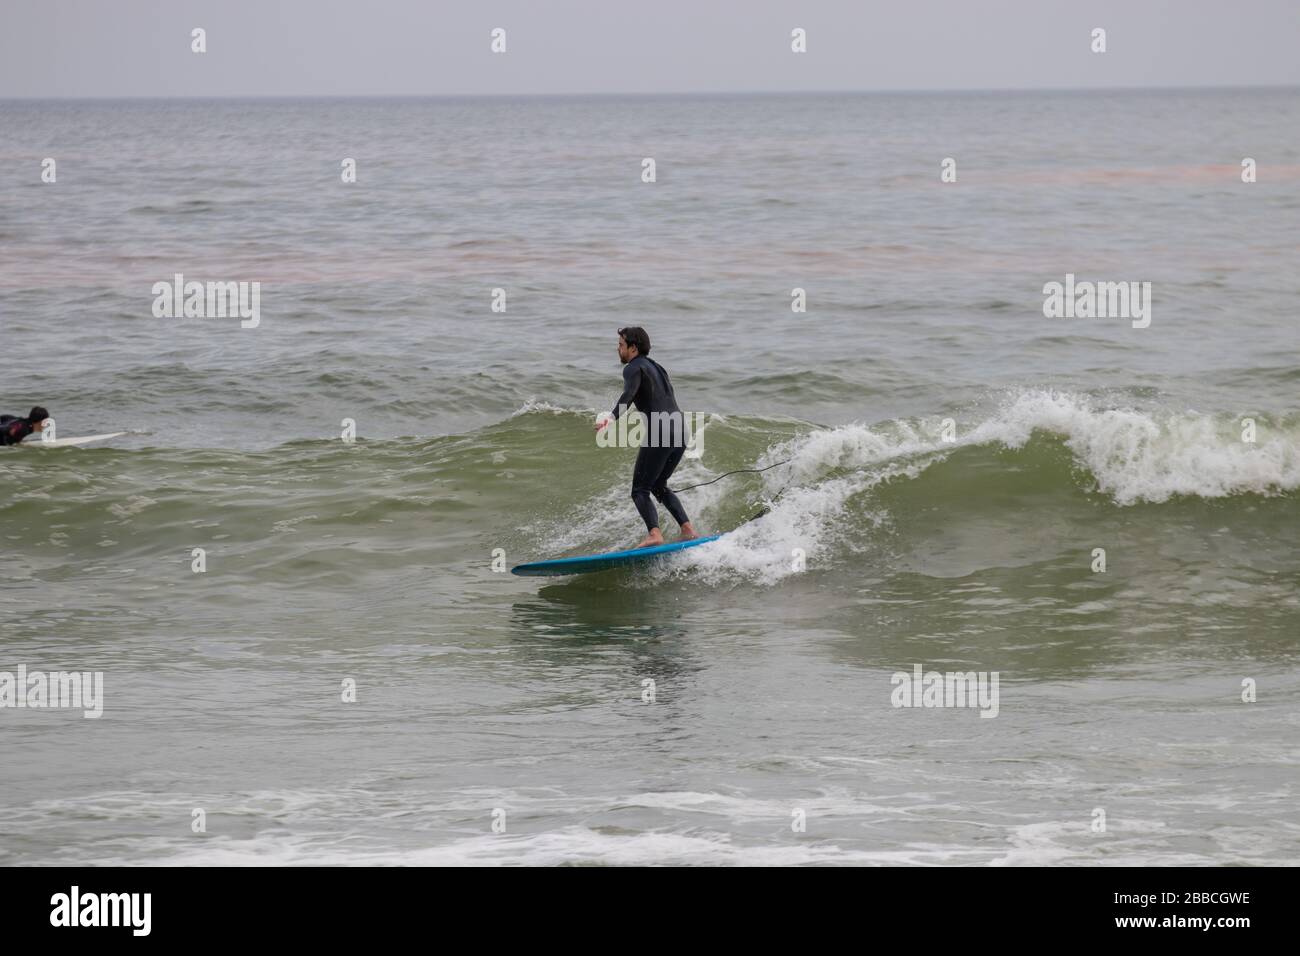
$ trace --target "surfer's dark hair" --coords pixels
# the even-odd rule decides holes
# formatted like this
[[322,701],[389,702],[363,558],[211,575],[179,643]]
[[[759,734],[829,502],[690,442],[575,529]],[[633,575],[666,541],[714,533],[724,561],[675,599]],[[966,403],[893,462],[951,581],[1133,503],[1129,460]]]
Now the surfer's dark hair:
[[34,424],[45,420],[50,417],[49,413],[43,406],[34,406],[31,411],[28,417],[28,421]]
[[626,327],[618,330],[618,334],[624,339],[628,346],[633,346],[637,348],[639,355],[647,355],[651,348],[650,339],[647,332],[642,327]]

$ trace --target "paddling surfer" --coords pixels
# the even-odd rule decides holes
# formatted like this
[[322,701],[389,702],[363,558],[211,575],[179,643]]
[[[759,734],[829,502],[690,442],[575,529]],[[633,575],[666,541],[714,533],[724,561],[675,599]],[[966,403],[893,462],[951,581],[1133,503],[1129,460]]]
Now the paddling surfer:
[[0,415],[0,445],[16,445],[29,435],[43,431],[46,421],[50,416],[47,410],[41,406],[34,406],[27,417],[21,417],[9,415]]
[[667,482],[684,455],[686,440],[683,415],[677,405],[668,375],[661,365],[648,357],[651,346],[647,332],[638,326],[619,329],[618,353],[623,366],[624,389],[610,417],[595,424],[598,432],[633,405],[651,422],[637,456],[633,477],[631,497],[647,528],[647,535],[635,548],[643,548],[665,543],[652,496],[665,506],[681,527],[681,541],[698,537],[679,499],[668,487]]

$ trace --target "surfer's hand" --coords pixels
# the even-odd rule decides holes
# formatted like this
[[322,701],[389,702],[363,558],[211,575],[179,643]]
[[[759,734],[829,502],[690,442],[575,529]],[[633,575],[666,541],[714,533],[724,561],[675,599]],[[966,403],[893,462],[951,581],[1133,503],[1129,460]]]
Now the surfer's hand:
[[595,431],[599,432],[609,424],[609,419],[602,419],[597,421],[595,425]]

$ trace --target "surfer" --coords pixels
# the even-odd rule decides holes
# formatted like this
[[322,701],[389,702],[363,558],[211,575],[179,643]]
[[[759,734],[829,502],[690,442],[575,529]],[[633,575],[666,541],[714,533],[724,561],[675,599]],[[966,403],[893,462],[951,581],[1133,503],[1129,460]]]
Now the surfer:
[[623,366],[624,389],[609,417],[596,423],[598,433],[631,405],[647,417],[652,426],[646,432],[634,466],[631,497],[647,528],[647,535],[635,548],[643,548],[665,543],[651,495],[667,508],[680,527],[682,541],[698,537],[679,499],[668,487],[667,482],[684,455],[686,444],[683,416],[676,402],[667,371],[648,356],[651,346],[647,332],[638,326],[619,329],[618,353]]
[[26,418],[9,415],[0,415],[0,445],[16,445],[29,435],[43,431],[45,422],[50,416],[47,410],[40,406],[34,406]]

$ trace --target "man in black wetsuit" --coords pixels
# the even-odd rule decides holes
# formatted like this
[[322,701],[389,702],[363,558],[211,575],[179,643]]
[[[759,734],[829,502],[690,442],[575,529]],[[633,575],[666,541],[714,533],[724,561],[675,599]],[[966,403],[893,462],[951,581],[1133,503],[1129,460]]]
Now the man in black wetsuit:
[[597,423],[596,430],[600,431],[632,405],[647,417],[647,429],[635,463],[631,496],[647,527],[647,535],[636,547],[641,548],[665,543],[651,495],[666,507],[681,527],[681,540],[696,538],[697,534],[678,498],[667,486],[667,482],[686,451],[685,420],[677,405],[667,371],[648,356],[650,344],[648,333],[641,327],[619,328],[619,356],[623,365],[624,389],[610,418]]
[[45,421],[50,417],[48,411],[40,406],[34,406],[26,418],[9,415],[0,415],[0,445],[16,445],[29,435],[43,431]]

